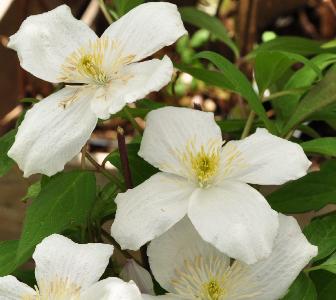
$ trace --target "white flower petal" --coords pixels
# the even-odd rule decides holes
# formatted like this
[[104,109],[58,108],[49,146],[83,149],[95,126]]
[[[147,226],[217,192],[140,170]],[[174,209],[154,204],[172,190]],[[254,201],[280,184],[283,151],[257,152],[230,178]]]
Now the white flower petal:
[[240,141],[230,141],[224,147],[222,153],[222,160],[221,173],[225,172],[224,177],[254,184],[273,185],[273,184],[280,185],[290,180],[294,180],[305,175],[311,163],[307,158],[301,146],[297,144],[278,137],[271,134],[265,129],[257,129],[256,133]]
[[134,61],[138,61],[149,56],[164,47],[173,44],[178,38],[187,33],[183,25],[180,15],[175,4],[164,2],[150,2],[137,6],[120,19],[109,26],[102,36],[103,37],[108,37],[118,43],[118,45],[122,50],[124,56],[135,55]]
[[80,298],[82,300],[91,300],[95,299],[104,300],[142,300],[141,294],[137,286],[132,282],[125,282],[117,277],[111,277],[98,282],[93,285],[82,294]]
[[188,178],[189,171],[183,163],[183,159],[182,154],[185,153],[187,146],[193,147],[198,151],[202,146],[206,148],[215,143],[221,144],[222,138],[220,129],[214,119],[214,114],[191,109],[172,107],[165,107],[150,112],[147,116],[145,130],[141,144],[139,155],[156,167],[163,171],[183,176]]
[[278,228],[278,220],[277,213],[271,209],[269,205],[262,195],[254,189],[245,183],[233,182],[227,182],[221,187],[213,187],[206,189],[199,189],[192,194],[188,212],[189,217],[203,239],[212,244],[222,252],[233,258],[241,260],[249,264],[254,263],[270,254]]
[[86,24],[79,20],[75,19],[72,15],[69,7],[65,5],[61,5],[53,10],[45,13],[28,17],[22,24],[18,32],[10,37],[8,47],[17,51],[22,68],[39,78],[43,79],[50,82],[59,82],[61,67],[66,57],[81,46],[85,45],[90,40],[94,40],[98,37]]
[[157,173],[140,185],[133,189],[128,190],[126,193],[119,193],[115,200],[117,204],[117,211],[111,232],[112,235],[124,249],[136,250],[147,242],[160,235],[184,217],[187,211],[188,203],[189,198],[194,188],[187,181],[180,177],[173,175],[161,173]]
[[155,295],[154,290],[153,282],[150,273],[144,268],[137,263],[132,259],[128,259],[122,270],[119,275],[122,280],[126,281],[130,281],[130,280],[134,281],[142,293],[153,295]]
[[[273,251],[269,257],[260,261],[253,265],[247,265],[243,263],[235,262],[232,268],[232,272],[227,280],[228,292],[227,296],[230,300],[247,299],[270,300],[276,300],[282,298],[287,291],[289,287],[301,271],[317,253],[317,247],[310,244],[302,233],[297,221],[293,218],[279,214],[279,223],[280,221],[279,231],[274,243]],[[253,299],[250,295],[254,295]]]
[[113,246],[105,244],[96,243],[86,244],[78,244],[63,236],[57,234],[53,234],[42,241],[37,247],[33,255],[36,265],[35,274],[37,282],[40,288],[47,286],[55,282],[64,282],[69,285],[84,289],[97,282],[107,267],[110,257],[113,252]]
[[229,266],[230,262],[230,258],[216,249],[210,244],[204,241],[197,232],[187,217],[185,217],[165,233],[152,241],[149,246],[147,252],[151,269],[155,278],[165,290],[173,293],[176,292],[172,282],[177,279],[176,276],[176,270],[182,270],[185,266],[185,261],[194,262],[196,259],[201,257],[206,260],[212,257],[218,257],[222,261],[221,266],[225,268]]
[[[83,88],[66,87],[61,90],[53,94],[36,104],[27,112],[24,120],[20,126],[16,137],[15,142],[7,154],[16,161],[26,177],[32,174],[39,173],[45,174],[49,176],[53,175],[59,171],[63,170],[65,164],[70,160],[78,153],[89,138],[97,122],[97,118],[90,109],[89,102],[92,94],[88,90]],[[60,102],[75,96],[79,96],[75,102],[64,108],[60,104]]]
[[143,300],[156,300],[154,299],[161,300],[183,300],[186,298],[183,298],[177,295],[170,294],[155,296],[143,294],[142,297]]
[[27,285],[19,281],[13,276],[9,275],[9,276],[0,277],[0,300],[16,300],[27,299],[25,298],[26,296],[29,300],[29,296],[33,297],[36,293],[34,289],[31,288]]
[[118,113],[127,103],[131,103],[144,97],[151,92],[159,90],[170,82],[173,71],[173,66],[169,57],[165,56],[162,60],[156,59],[128,65],[123,68],[118,75],[119,79],[113,80],[110,85],[100,88],[92,102],[91,107],[98,117],[102,119],[108,118],[110,114]]

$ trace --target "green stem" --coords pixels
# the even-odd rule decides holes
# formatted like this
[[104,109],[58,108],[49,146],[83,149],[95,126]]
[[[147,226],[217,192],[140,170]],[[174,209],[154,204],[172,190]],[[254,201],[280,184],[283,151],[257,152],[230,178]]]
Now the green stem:
[[297,89],[287,90],[274,93],[268,96],[263,98],[263,102],[269,101],[283,96],[290,95],[295,95],[303,92],[307,90],[307,88],[299,88]]
[[287,136],[286,134],[284,138],[288,140],[289,140],[294,132],[294,130],[291,130],[291,131],[287,133]]
[[86,157],[96,169],[99,172],[111,181],[115,183],[121,190],[124,190],[124,185],[122,181],[116,176],[106,170],[106,169],[96,162],[94,158],[87,152],[85,154]]
[[311,267],[304,270],[304,271],[307,275],[309,272],[321,269],[321,267],[319,266],[313,266],[315,267]]
[[102,12],[104,15],[108,23],[111,24],[113,23],[113,20],[109,12],[108,11],[108,10],[104,1],[105,0],[98,0],[98,2]]
[[254,111],[251,111],[246,122],[243,132],[241,136],[241,140],[242,139],[248,136],[251,130],[256,114]]
[[126,105],[123,109],[127,117],[127,118],[134,128],[139,134],[142,134],[143,130],[140,126],[136,121],[132,115],[128,106]]

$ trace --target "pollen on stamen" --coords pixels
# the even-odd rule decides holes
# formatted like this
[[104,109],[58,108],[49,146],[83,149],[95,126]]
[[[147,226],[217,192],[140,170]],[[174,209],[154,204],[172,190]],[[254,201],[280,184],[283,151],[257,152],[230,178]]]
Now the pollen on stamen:
[[175,277],[171,282],[176,293],[181,296],[189,299],[190,298],[204,300],[223,300],[226,292],[224,286],[229,266],[221,259],[217,256],[204,257],[199,255],[190,260],[185,260],[182,268],[175,270]]
[[115,43],[106,38],[101,38],[94,41],[90,41],[89,44],[79,48],[70,55],[65,61],[62,66],[62,72],[59,80],[66,82],[72,82],[78,79],[78,75],[87,80],[97,84],[104,84],[108,83],[110,79],[108,75],[105,71],[103,66],[103,62],[105,57],[108,53],[114,49]]
[[176,151],[177,156],[182,164],[189,170],[187,176],[195,179],[200,187],[206,187],[210,184],[212,180],[216,175],[219,169],[220,160],[221,142],[217,141],[218,140],[210,141],[207,145],[203,145],[197,148],[193,139],[188,142],[186,147],[183,152]]

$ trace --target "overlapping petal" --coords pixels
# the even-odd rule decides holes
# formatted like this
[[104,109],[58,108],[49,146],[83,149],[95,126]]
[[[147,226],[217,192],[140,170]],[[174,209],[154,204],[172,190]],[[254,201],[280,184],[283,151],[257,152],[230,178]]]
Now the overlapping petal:
[[233,258],[238,259],[250,264],[268,256],[271,252],[272,246],[278,230],[278,215],[269,205],[262,195],[254,189],[245,183],[233,182],[227,182],[220,187],[213,187],[206,189],[199,189],[193,193],[189,204],[188,215],[193,224],[204,240],[210,243],[223,252]]
[[[24,171],[24,176],[27,177],[35,173],[41,173],[49,176],[53,175],[59,171],[63,170],[65,164],[75,156],[81,149],[89,138],[97,122],[97,118],[90,108],[90,101],[93,94],[87,88],[81,87],[66,87],[61,90],[53,94],[36,104],[27,112],[24,120],[20,126],[13,145],[7,154],[18,163],[20,169]],[[62,105],[62,101],[71,101],[75,100],[65,108]]]
[[281,298],[287,291],[289,287],[301,271],[317,253],[317,247],[310,244],[302,233],[297,221],[292,217],[286,216],[279,214],[279,231],[275,241],[271,255],[265,259],[260,261],[250,266],[240,262],[235,262],[232,268],[232,272],[227,282],[227,298],[231,300],[245,299],[249,299],[254,295],[253,299],[264,300],[276,300]]
[[60,78],[61,72],[61,67],[67,56],[80,47],[97,38],[96,34],[83,22],[74,18],[72,15],[69,7],[65,5],[61,5],[55,9],[45,13],[28,17],[22,24],[18,32],[10,37],[9,47],[17,51],[22,68],[39,78],[53,83],[61,82]]
[[213,113],[207,113],[185,108],[170,107],[166,107],[150,112],[147,116],[146,123],[146,127],[141,144],[139,155],[156,167],[163,171],[186,177],[189,177],[188,165],[184,163],[184,154],[186,154],[187,148],[191,151],[200,149],[202,145],[206,149],[215,143],[221,144],[222,138],[220,129],[215,122]]
[[95,299],[104,300],[142,300],[141,294],[137,286],[132,282],[125,282],[117,277],[110,278],[105,279],[98,282],[93,285],[88,289],[81,295],[80,300],[91,300]]
[[271,134],[265,129],[257,129],[256,133],[242,140],[228,142],[223,148],[221,156],[221,180],[230,179],[254,184],[271,185],[280,185],[290,180],[294,180],[305,175],[311,163],[307,158],[301,146],[297,144],[278,137]]
[[170,82],[173,72],[173,66],[171,61],[167,55],[162,60],[156,59],[128,65],[123,68],[118,75],[118,79],[114,80],[111,84],[97,88],[97,92],[95,98],[91,103],[91,107],[98,117],[102,119],[108,118],[110,114],[113,114],[121,110],[127,103],[131,103],[144,97],[151,92],[158,91]]
[[153,282],[150,273],[146,269],[139,265],[136,261],[132,259],[128,259],[126,263],[121,271],[119,275],[122,280],[128,281],[132,280],[135,283],[142,293],[153,295],[155,295]]
[[147,242],[160,235],[176,223],[186,215],[188,206],[188,200],[193,190],[193,188],[187,181],[180,177],[173,175],[161,173],[157,173],[140,185],[133,189],[128,190],[126,193],[120,193],[115,200],[117,204],[117,213],[112,227],[111,234],[118,242],[122,248],[136,250]]
[[69,239],[60,235],[55,234],[46,238],[37,246],[33,256],[36,264],[35,275],[40,288],[43,290],[44,286],[54,283],[58,281],[66,286],[69,285],[82,289],[86,288],[97,282],[105,270],[113,251],[112,245],[95,243],[89,244],[78,244],[73,242]]
[[151,55],[166,46],[173,44],[178,38],[187,33],[184,27],[179,13],[175,4],[164,2],[150,2],[138,6],[108,27],[102,36],[115,40],[125,55],[134,55],[133,61],[139,61]]
[[33,297],[36,295],[36,291],[27,285],[19,281],[13,276],[9,275],[9,276],[0,277],[0,300],[16,300],[29,299],[29,297]]
[[210,244],[204,241],[197,232],[187,217],[185,217],[168,231],[152,241],[149,246],[147,252],[151,269],[155,278],[164,289],[172,293],[179,292],[175,290],[174,283],[179,270],[186,269],[188,263],[194,262],[198,258],[207,261],[213,257],[217,257],[221,260],[221,264],[224,268],[229,267],[230,262],[230,258],[216,249]]

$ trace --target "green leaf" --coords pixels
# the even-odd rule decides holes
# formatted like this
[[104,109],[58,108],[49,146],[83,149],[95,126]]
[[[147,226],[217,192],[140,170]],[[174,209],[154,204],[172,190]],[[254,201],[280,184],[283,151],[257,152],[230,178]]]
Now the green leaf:
[[257,53],[255,64],[255,76],[256,80],[259,90],[259,94],[263,95],[265,90],[277,81],[286,71],[294,62],[286,56],[280,52],[266,51],[262,51]]
[[145,0],[114,0],[113,2],[116,8],[118,16],[120,17],[122,16],[135,7],[145,2],[143,1]]
[[261,101],[253,89],[251,84],[245,76],[244,74],[239,71],[235,65],[234,65],[228,60],[222,56],[214,52],[208,51],[203,51],[194,56],[197,58],[205,58],[211,62],[222,71],[221,75],[225,80],[228,84],[226,86],[222,86],[243,96],[247,100],[249,104],[251,109],[255,111],[256,113],[264,123],[267,128],[272,132],[275,133],[275,128],[272,122],[268,118],[265,110],[263,106]]
[[330,156],[336,156],[336,138],[332,137],[325,137],[323,138],[319,138],[309,141],[301,143],[301,145],[305,152],[317,153]]
[[114,214],[115,213],[117,208],[115,203],[114,200],[117,195],[119,191],[118,187],[113,183],[111,182],[107,184],[106,184],[102,190],[98,193],[91,215],[91,220],[101,223],[105,218],[110,216]]
[[7,153],[13,144],[15,140],[15,136],[17,131],[16,129],[13,129],[1,137],[0,138],[0,177],[5,175],[12,167],[14,165],[14,161],[10,158],[8,157]]
[[223,120],[217,121],[218,126],[220,127],[222,132],[225,133],[239,132],[243,130],[245,125],[246,121],[241,119],[234,119],[230,120]]
[[[284,87],[284,90],[301,90],[301,92],[295,94],[283,96],[273,101],[273,105],[276,110],[277,117],[283,120],[288,120],[291,115],[295,109],[299,101],[302,96],[312,85],[318,77],[318,74],[308,64],[293,74]],[[336,55],[327,53],[328,54],[321,54],[311,59],[311,63],[313,63],[321,72],[331,64],[336,61]]]
[[190,40],[190,47],[195,48],[197,48],[203,46],[209,39],[210,33],[208,30],[204,29],[201,29],[195,32]]
[[303,231],[307,238],[310,243],[314,245],[318,246],[318,255],[312,259],[312,263],[313,262],[326,258],[328,256],[336,250],[336,215],[332,215],[321,218],[314,219],[311,223],[306,226]]
[[274,192],[268,195],[267,199],[274,210],[284,213],[300,213],[312,210],[318,210],[330,203],[336,203],[336,170],[335,161],[331,161],[329,167],[322,167],[320,171],[310,173],[303,177],[295,181],[289,182]]
[[300,273],[300,274],[296,279],[290,288],[288,293],[284,298],[283,296],[282,300],[313,300],[317,299],[317,295],[315,287],[313,283],[309,277],[302,273]]
[[335,274],[336,274],[336,253],[333,254],[333,255],[329,257],[326,261],[319,265],[319,268],[322,269],[326,270]]
[[274,50],[285,51],[294,53],[306,56],[323,53],[332,52],[335,48],[325,49],[320,46],[323,44],[317,41],[299,37],[285,36],[281,36],[260,45],[253,51],[247,56],[250,58],[255,57],[258,52],[263,51],[269,51]]
[[[140,143],[132,143],[127,145],[128,158],[133,184],[136,186],[143,182],[149,178],[153,175],[159,171],[137,155],[140,147]],[[109,154],[105,159],[113,165],[120,170],[122,170],[122,166],[119,151],[117,150]]]
[[38,181],[29,186],[29,187],[26,194],[21,200],[22,201],[27,201],[29,199],[33,199],[37,197],[41,190],[41,181]]
[[239,50],[236,44],[232,40],[229,36],[227,30],[223,25],[220,20],[215,17],[209,15],[199,10],[194,7],[183,7],[179,9],[183,21],[191,24],[199,28],[207,29],[208,31],[228,46],[232,50],[236,57],[239,57]]
[[42,190],[32,203],[27,210],[17,254],[17,260],[21,261],[29,258],[34,250],[35,246],[46,237],[53,233],[59,233],[70,227],[81,226],[86,224],[91,209],[96,196],[96,185],[94,173],[87,171],[71,171],[73,172],[61,173],[52,177],[46,184],[42,186]]
[[330,282],[323,288],[319,294],[318,300],[335,300],[336,290],[336,278]]
[[0,242],[0,276],[4,276],[9,274],[13,272],[18,266],[16,262],[16,252],[18,245],[19,241],[15,240],[10,240],[12,241],[6,241]]
[[[129,108],[128,110],[132,116],[133,118],[138,117],[139,117],[144,119],[149,112],[151,111],[165,106],[165,104],[163,103],[156,102],[152,100],[148,99],[143,99],[136,102],[136,108]],[[123,109],[121,111],[111,116],[111,118],[118,117],[128,120],[128,116]]]
[[283,136],[287,134],[293,128],[301,122],[308,118],[312,114],[318,111],[323,108],[336,102],[336,65],[333,65],[322,80],[307,93],[301,101],[293,113],[291,117],[285,126],[283,130]]
[[[309,60],[303,56],[298,54],[284,51],[261,51],[257,53],[255,65],[255,71],[256,79],[259,89],[259,94],[263,95],[265,90],[280,79],[283,74],[291,67],[291,65],[297,62],[300,62],[306,65],[309,69],[313,71],[318,78],[322,77],[321,71],[318,67],[314,62]],[[292,88],[285,87],[285,90],[288,90]]]
[[314,272],[309,272],[309,276],[312,280],[313,281],[317,291],[318,295],[320,295],[324,288],[325,289],[326,288],[328,284],[336,279],[336,275],[327,271],[320,269],[322,270],[314,270]]

